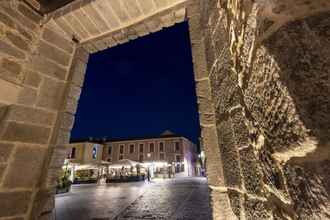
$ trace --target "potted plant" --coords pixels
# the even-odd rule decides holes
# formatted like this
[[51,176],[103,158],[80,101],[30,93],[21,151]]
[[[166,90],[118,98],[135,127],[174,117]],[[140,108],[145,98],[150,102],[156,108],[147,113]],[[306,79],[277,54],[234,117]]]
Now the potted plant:
[[69,192],[71,188],[72,183],[69,178],[70,173],[68,168],[68,164],[67,163],[63,173],[60,177],[57,182],[56,191],[56,193],[62,193]]

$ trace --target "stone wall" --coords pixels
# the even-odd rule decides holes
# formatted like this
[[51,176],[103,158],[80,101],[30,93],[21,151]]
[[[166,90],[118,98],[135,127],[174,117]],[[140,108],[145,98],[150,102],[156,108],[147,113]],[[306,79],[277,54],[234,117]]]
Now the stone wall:
[[[298,4],[301,10],[299,13],[288,5],[268,2],[264,5],[247,1],[210,1],[203,3],[201,18],[207,65],[211,87],[212,101],[215,108],[217,133],[224,176],[224,187],[215,190],[226,191],[221,200],[228,196],[230,200],[230,209],[238,219],[328,219],[330,211],[330,194],[328,167],[330,163],[329,151],[330,86],[329,33],[329,18],[328,5],[321,1],[310,5]],[[277,13],[278,17],[269,15],[269,7]],[[291,14],[290,18],[284,16],[289,10]],[[304,7],[311,8],[308,12]]]
[[0,219],[7,217],[14,216],[18,219],[43,219],[39,215],[41,211],[48,215],[53,207],[53,189],[46,179],[46,170],[50,163],[52,167],[63,163],[64,156],[58,160],[50,160],[50,154],[57,145],[68,140],[68,132],[62,137],[60,128],[70,130],[73,122],[71,115],[66,113],[68,108],[63,100],[67,91],[71,62],[76,47],[72,41],[56,30],[44,27],[42,17],[21,1],[0,1],[0,59],[1,65],[0,78],[1,82],[0,93],[5,95],[9,90],[11,96],[1,96],[0,143]]

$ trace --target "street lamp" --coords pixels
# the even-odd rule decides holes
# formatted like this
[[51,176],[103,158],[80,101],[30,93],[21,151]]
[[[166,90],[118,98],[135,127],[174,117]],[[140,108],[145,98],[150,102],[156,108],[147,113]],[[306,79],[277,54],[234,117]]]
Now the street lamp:
[[[149,164],[148,170],[149,168],[150,176],[153,177],[153,160],[151,163],[151,167]],[[147,153],[147,154],[148,162],[151,156],[151,153]]]

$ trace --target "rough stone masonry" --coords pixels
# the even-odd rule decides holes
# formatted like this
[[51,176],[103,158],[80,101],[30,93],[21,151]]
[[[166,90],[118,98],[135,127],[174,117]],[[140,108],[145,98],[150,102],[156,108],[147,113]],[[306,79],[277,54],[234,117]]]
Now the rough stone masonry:
[[271,0],[104,0],[43,1],[39,0],[0,0],[0,219],[52,219],[54,204],[54,184],[66,154],[62,145],[68,143],[80,94],[89,54],[123,43],[184,21],[189,21],[191,43],[203,141],[207,158],[208,182],[210,191],[213,219],[330,219],[330,2],[326,0],[289,0],[285,1]]

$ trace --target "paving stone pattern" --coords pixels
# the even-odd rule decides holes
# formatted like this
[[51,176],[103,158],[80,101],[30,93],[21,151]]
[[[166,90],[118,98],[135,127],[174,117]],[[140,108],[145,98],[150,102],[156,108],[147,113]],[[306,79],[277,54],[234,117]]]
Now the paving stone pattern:
[[211,211],[209,205],[209,196],[206,178],[195,178],[183,178],[168,180],[160,180],[149,183],[129,183],[101,185],[87,185],[73,186],[72,191],[69,193],[56,196],[56,220],[71,220],[75,219],[84,220],[108,220],[113,219],[117,220],[150,219],[159,219],[196,220],[201,219],[206,220],[211,219]]

